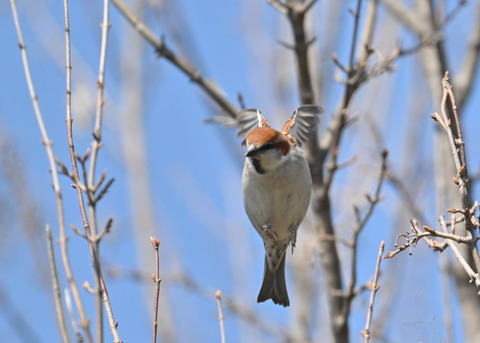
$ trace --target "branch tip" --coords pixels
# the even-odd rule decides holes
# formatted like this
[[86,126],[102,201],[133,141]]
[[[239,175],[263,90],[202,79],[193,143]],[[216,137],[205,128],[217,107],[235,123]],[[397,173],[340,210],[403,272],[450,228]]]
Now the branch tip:
[[389,154],[389,150],[388,149],[384,149],[383,151],[382,149],[381,157],[382,155],[382,159],[386,159],[387,158]]
[[158,248],[160,244],[160,243],[159,239],[155,237],[151,237],[150,240],[152,244],[155,249],[159,249]]

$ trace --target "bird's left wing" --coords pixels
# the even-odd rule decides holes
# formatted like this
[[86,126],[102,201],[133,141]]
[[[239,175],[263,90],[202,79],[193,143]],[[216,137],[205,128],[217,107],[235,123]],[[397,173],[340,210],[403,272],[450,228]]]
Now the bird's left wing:
[[295,111],[291,117],[284,126],[282,130],[282,133],[296,137],[297,141],[300,145],[304,144],[312,135],[318,125],[319,119],[320,114],[323,113],[323,109],[319,106],[315,105],[302,105]]

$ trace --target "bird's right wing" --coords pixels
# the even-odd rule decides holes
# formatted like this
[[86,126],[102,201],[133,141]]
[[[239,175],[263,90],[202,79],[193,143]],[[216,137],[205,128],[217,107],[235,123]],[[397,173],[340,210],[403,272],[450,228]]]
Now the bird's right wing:
[[246,109],[240,113],[237,117],[235,126],[238,131],[237,137],[246,137],[248,133],[252,130],[257,127],[270,127],[268,122],[263,115],[258,109]]

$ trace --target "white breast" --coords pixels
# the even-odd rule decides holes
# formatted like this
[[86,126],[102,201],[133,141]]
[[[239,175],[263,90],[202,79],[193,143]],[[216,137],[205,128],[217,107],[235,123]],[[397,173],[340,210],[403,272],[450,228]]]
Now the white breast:
[[249,158],[246,159],[242,179],[244,203],[247,214],[254,227],[265,241],[266,237],[262,225],[271,225],[278,235],[278,245],[288,244],[288,232],[292,225],[300,225],[307,211],[311,196],[312,184],[310,170],[301,150],[293,149],[274,170],[267,170],[262,174],[257,173]]

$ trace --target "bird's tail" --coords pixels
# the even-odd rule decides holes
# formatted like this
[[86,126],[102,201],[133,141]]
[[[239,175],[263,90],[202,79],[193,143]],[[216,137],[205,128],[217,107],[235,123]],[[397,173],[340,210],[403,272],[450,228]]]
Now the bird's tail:
[[258,303],[263,302],[270,299],[276,304],[286,307],[290,306],[285,277],[285,261],[286,253],[284,252],[281,262],[276,271],[272,272],[269,268],[268,265],[267,257],[265,257],[265,264],[263,282],[257,300]]

